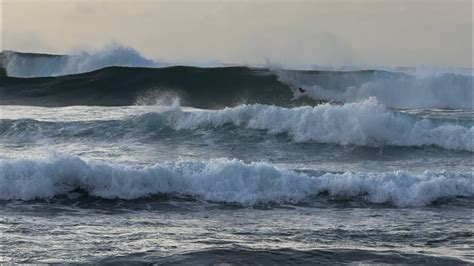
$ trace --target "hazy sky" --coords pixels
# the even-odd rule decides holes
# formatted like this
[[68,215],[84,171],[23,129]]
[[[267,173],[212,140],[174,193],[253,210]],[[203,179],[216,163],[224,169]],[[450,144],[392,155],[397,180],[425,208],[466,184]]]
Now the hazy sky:
[[472,0],[377,1],[373,0],[278,1],[274,0],[248,1],[102,1],[46,1],[2,0],[2,49],[37,52],[58,53],[69,53],[83,50],[92,51],[112,42],[132,47],[147,57],[160,60],[205,62],[214,60],[226,63],[262,64],[267,61],[288,66],[313,64],[328,65],[392,65],[397,66],[432,65],[472,67],[473,55],[473,29]]

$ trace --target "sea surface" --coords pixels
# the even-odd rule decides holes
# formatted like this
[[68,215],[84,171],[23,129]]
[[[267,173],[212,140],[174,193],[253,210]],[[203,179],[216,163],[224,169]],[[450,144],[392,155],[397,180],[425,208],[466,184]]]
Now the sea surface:
[[450,265],[474,263],[474,141],[473,72],[424,69],[339,69],[286,70],[269,67],[222,66],[210,68],[191,66],[163,66],[142,58],[133,51],[120,49],[104,55],[61,56],[4,52],[1,57],[4,73],[0,81],[0,262],[27,263],[91,263],[276,264],[405,263]]

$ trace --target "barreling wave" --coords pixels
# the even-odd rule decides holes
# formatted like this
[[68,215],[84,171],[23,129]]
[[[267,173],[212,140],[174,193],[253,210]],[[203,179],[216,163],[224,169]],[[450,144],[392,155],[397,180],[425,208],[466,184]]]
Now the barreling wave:
[[285,169],[281,169],[266,163],[245,163],[238,160],[216,159],[204,162],[195,161],[171,162],[163,163],[148,167],[139,167],[91,162],[87,162],[78,157],[58,154],[48,159],[40,160],[26,160],[0,161],[0,200],[49,198],[59,195],[63,195],[78,189],[85,191],[90,195],[110,199],[136,199],[158,194],[165,194],[177,196],[190,196],[200,200],[246,205],[292,203],[306,202],[325,194],[336,200],[360,200],[372,203],[384,203],[399,206],[424,206],[438,200],[459,197],[474,197],[474,179],[472,173],[441,173],[425,172],[421,174],[414,174],[403,171],[380,173],[362,173],[355,172],[337,173],[326,173],[314,176]]
[[133,105],[138,97],[150,91],[173,94],[180,97],[184,105],[203,108],[217,108],[245,103],[259,103],[283,106],[314,105],[324,102],[354,102],[374,97],[389,108],[422,108],[473,109],[473,77],[472,73],[454,71],[450,72],[429,71],[419,72],[406,72],[383,70],[356,70],[352,71],[312,70],[307,71],[242,67],[224,67],[204,68],[185,66],[170,67],[142,57],[139,53],[132,49],[115,45],[93,54],[85,54],[74,56],[66,56],[3,52],[0,58],[8,76],[0,75],[0,104],[19,104],[49,106],[88,105]]
[[28,138],[71,137],[83,136],[92,137],[142,137],[161,130],[194,131],[198,129],[217,130],[233,130],[229,126],[257,132],[264,131],[268,134],[286,134],[292,141],[301,142],[313,141],[323,143],[334,143],[344,145],[356,145],[376,147],[385,146],[423,146],[432,145],[447,149],[457,150],[474,151],[474,126],[472,120],[460,123],[455,120],[435,119],[429,119],[386,109],[383,105],[379,104],[374,98],[362,102],[339,105],[324,104],[313,107],[307,106],[288,108],[258,104],[252,105],[245,105],[217,110],[187,111],[176,105],[161,109],[155,112],[129,116],[120,120],[92,121],[53,122],[28,119],[13,120],[3,119],[0,124],[0,136],[23,140]]

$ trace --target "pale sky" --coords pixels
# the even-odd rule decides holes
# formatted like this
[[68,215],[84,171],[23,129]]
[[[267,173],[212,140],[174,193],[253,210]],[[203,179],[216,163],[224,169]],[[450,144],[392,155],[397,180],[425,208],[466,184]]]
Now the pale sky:
[[282,1],[265,0],[255,1],[141,1],[131,0],[127,1],[71,0],[66,1],[36,0],[2,0],[2,48],[9,50],[54,53],[76,53],[80,51],[93,51],[113,42],[134,48],[147,58],[172,62],[201,62],[216,61],[224,63],[255,64],[273,63],[287,66],[308,65],[365,65],[408,66],[426,65],[464,67],[472,67],[473,55],[473,21],[472,0],[420,0],[416,1],[346,0]]

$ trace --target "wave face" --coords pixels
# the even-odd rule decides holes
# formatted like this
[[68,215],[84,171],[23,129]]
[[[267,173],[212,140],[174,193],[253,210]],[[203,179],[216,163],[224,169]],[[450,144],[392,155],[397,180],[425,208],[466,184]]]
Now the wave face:
[[87,162],[77,157],[65,155],[56,155],[46,160],[28,160],[0,161],[0,199],[6,200],[17,199],[28,200],[40,198],[49,198],[79,189],[87,191],[90,195],[105,198],[135,199],[156,194],[168,194],[178,196],[188,196],[209,201],[247,205],[279,203],[296,203],[310,200],[323,194],[327,194],[332,198],[342,200],[358,199],[372,203],[386,203],[398,206],[423,206],[442,198],[465,197],[474,197],[474,179],[471,173],[436,173],[428,172],[417,174],[401,171],[382,173],[359,173],[349,172],[337,174],[330,173],[314,176],[285,169],[280,169],[265,163],[253,163],[247,164],[237,160],[217,159],[205,162],[192,161],[163,163],[148,167],[133,167],[121,165]]
[[57,122],[47,121],[40,121],[32,119],[1,120],[0,127],[0,136],[25,140],[55,137],[65,137],[86,136],[90,138],[115,137],[140,138],[163,130],[186,131],[194,132],[200,129],[207,129],[220,132],[233,131],[235,127],[246,130],[243,135],[257,133],[262,130],[269,134],[284,134],[297,142],[305,142],[334,143],[342,145],[355,145],[375,147],[390,146],[423,146],[432,145],[447,149],[457,150],[474,151],[474,127],[472,119],[463,121],[458,118],[454,119],[438,118],[427,118],[389,110],[373,99],[360,102],[341,105],[324,104],[313,107],[306,106],[291,108],[287,108],[257,104],[253,105],[245,105],[217,110],[185,111],[179,105],[158,108],[156,112],[128,116],[118,120]]
[[82,74],[56,77],[28,78],[0,77],[0,104],[13,104],[47,106],[89,105],[106,106],[115,106],[134,105],[138,99],[149,99],[144,103],[155,104],[151,99],[158,95],[170,95],[174,97],[179,97],[183,105],[202,108],[218,108],[226,106],[233,106],[243,103],[258,103],[291,106],[306,104],[317,104],[316,100],[306,99],[292,100],[294,96],[291,88],[277,80],[276,76],[268,70],[242,67],[201,68],[177,66],[165,68],[141,68],[111,67]]
[[437,108],[460,109],[473,109],[473,76],[465,73],[417,73],[409,74],[381,71],[363,71],[336,73],[327,72],[315,73],[276,71],[282,82],[303,88],[307,91],[306,95],[314,99],[341,102],[354,102],[373,97],[388,107],[405,109],[414,108]]
[[131,48],[113,44],[93,53],[82,53],[78,55],[57,55],[37,54],[21,53],[9,51],[2,53],[2,64],[5,69],[8,76],[25,78],[30,77],[39,77],[58,76],[83,73],[100,69],[111,66],[146,67],[158,67],[161,65],[151,60],[147,59],[141,56],[138,52]]

